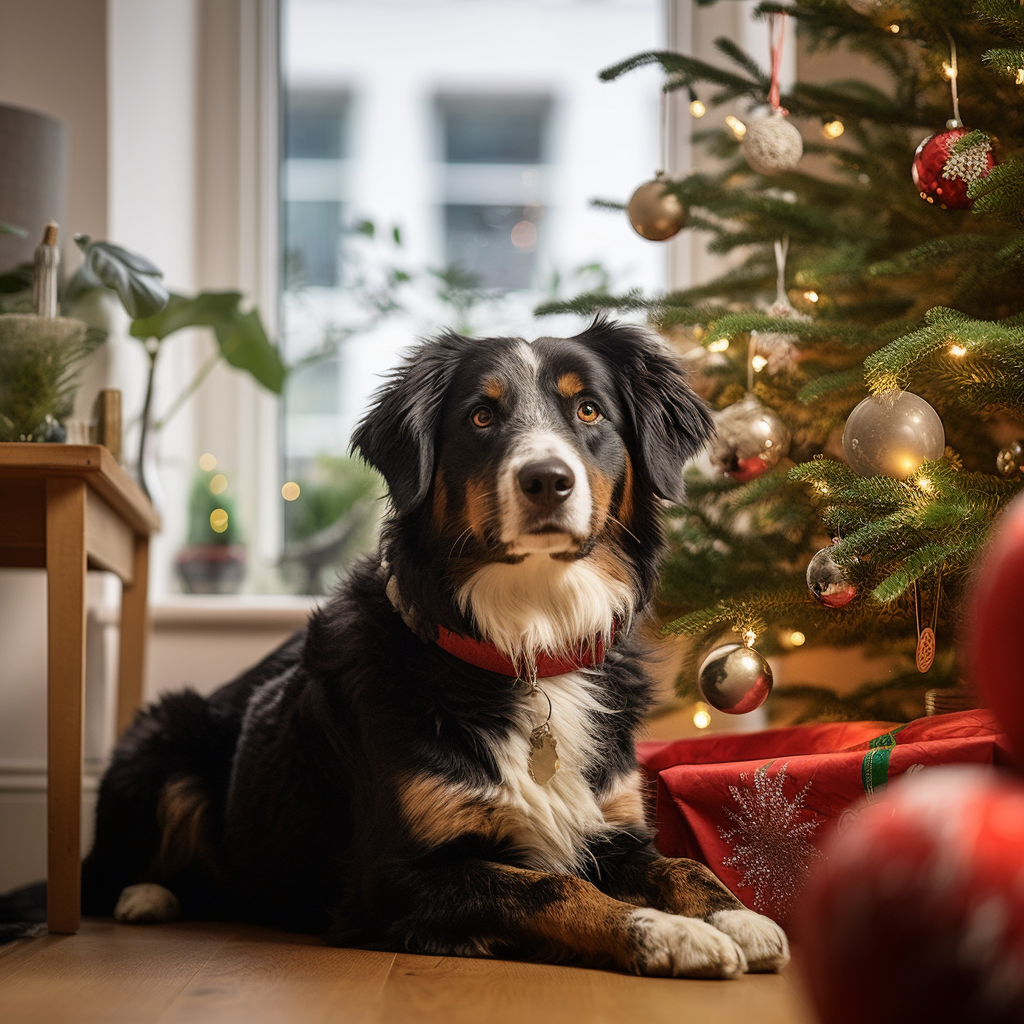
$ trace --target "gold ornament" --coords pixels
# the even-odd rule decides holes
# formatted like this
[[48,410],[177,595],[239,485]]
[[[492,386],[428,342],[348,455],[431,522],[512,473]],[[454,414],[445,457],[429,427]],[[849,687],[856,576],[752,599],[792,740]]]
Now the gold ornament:
[[684,227],[688,219],[688,211],[676,195],[666,190],[670,183],[660,172],[656,178],[639,186],[628,201],[627,212],[632,227],[641,236],[649,240],[662,241],[671,238]]

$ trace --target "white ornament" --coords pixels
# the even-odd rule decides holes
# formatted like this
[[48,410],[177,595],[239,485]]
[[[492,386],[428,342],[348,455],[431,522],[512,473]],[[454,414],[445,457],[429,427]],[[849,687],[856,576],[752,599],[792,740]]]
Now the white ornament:
[[793,169],[799,161],[803,152],[803,142],[799,131],[778,111],[767,117],[753,121],[748,126],[741,145],[743,154],[751,168],[761,174],[775,174]]

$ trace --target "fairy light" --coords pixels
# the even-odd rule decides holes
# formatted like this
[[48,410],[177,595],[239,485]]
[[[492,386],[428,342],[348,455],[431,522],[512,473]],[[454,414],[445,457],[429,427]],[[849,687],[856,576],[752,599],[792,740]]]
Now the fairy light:
[[694,99],[690,105],[690,111],[692,116],[696,118],[700,118],[704,116],[706,112],[706,107],[704,103],[698,99]]
[[747,629],[742,634],[744,645],[750,648],[757,639],[757,634],[755,630],[751,629]]
[[896,23],[893,23],[887,26],[887,30],[893,34],[899,34],[900,30],[900,26]]
[[199,465],[202,470],[206,472],[212,471],[217,466],[217,459],[212,453],[204,453],[199,460]]
[[822,133],[825,138],[832,140],[839,138],[845,132],[845,124],[837,118],[825,122],[822,127]]
[[226,476],[221,473],[213,477],[209,483],[209,489],[213,494],[218,495],[224,492],[228,486],[228,481]]
[[806,636],[802,631],[794,630],[789,634],[789,641],[792,646],[797,647],[804,645],[806,641]]
[[711,715],[707,706],[702,702],[697,702],[694,706],[693,723],[696,728],[702,730],[707,728],[711,723]]
[[726,351],[729,347],[730,343],[728,338],[722,338],[709,343],[707,347],[709,351],[718,353]]
[[818,293],[814,290],[809,290],[804,292],[804,299],[812,303],[817,303],[820,297]]
[[1015,85],[1024,85],[1024,68],[1018,68],[1016,72],[1015,81]]
[[922,491],[927,493],[932,491],[933,487],[931,479],[927,477],[920,477],[917,482],[918,486]]
[[967,351],[966,347],[958,343],[954,343],[950,345],[949,351],[950,355],[957,357],[962,357],[966,355]]
[[284,484],[281,489],[282,498],[287,501],[294,501],[300,496],[301,490],[299,484],[293,481],[289,481]]
[[768,364],[768,359],[762,355],[758,354],[753,357],[751,361],[754,372],[760,372]]
[[950,80],[957,76],[957,69],[949,62],[943,60],[942,67],[942,74],[945,79]]
[[212,511],[209,518],[210,525],[213,531],[219,534],[225,532],[228,527],[228,514],[226,510],[219,508]]
[[746,133],[746,125],[732,114],[725,117],[725,122],[737,139],[742,139]]

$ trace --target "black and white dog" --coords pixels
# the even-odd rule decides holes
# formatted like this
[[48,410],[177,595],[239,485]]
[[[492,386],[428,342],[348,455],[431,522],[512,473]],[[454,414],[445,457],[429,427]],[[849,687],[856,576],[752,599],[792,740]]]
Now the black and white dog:
[[84,865],[85,910],[129,921],[165,920],[178,915],[242,919],[324,933],[330,943],[438,954],[511,956],[616,968],[644,974],[724,977],[779,968],[789,959],[786,938],[775,923],[746,909],[699,863],[660,857],[646,822],[633,740],[651,698],[636,626],[654,591],[663,544],[659,503],[681,498],[682,465],[710,436],[710,418],[666,348],[644,330],[599,321],[574,338],[474,340],[448,333],[420,345],[386,383],[354,436],[354,446],[387,481],[391,502],[378,557],[362,562],[303,632],[208,699],[191,692],[168,696],[138,716],[118,747],[100,790],[95,846]]

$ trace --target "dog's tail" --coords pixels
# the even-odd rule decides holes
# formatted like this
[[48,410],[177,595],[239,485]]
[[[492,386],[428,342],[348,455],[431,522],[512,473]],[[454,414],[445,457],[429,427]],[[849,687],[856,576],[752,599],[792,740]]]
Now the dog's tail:
[[16,889],[5,895],[0,896],[0,945],[24,938],[33,937],[45,931],[47,888],[45,882],[37,882]]

